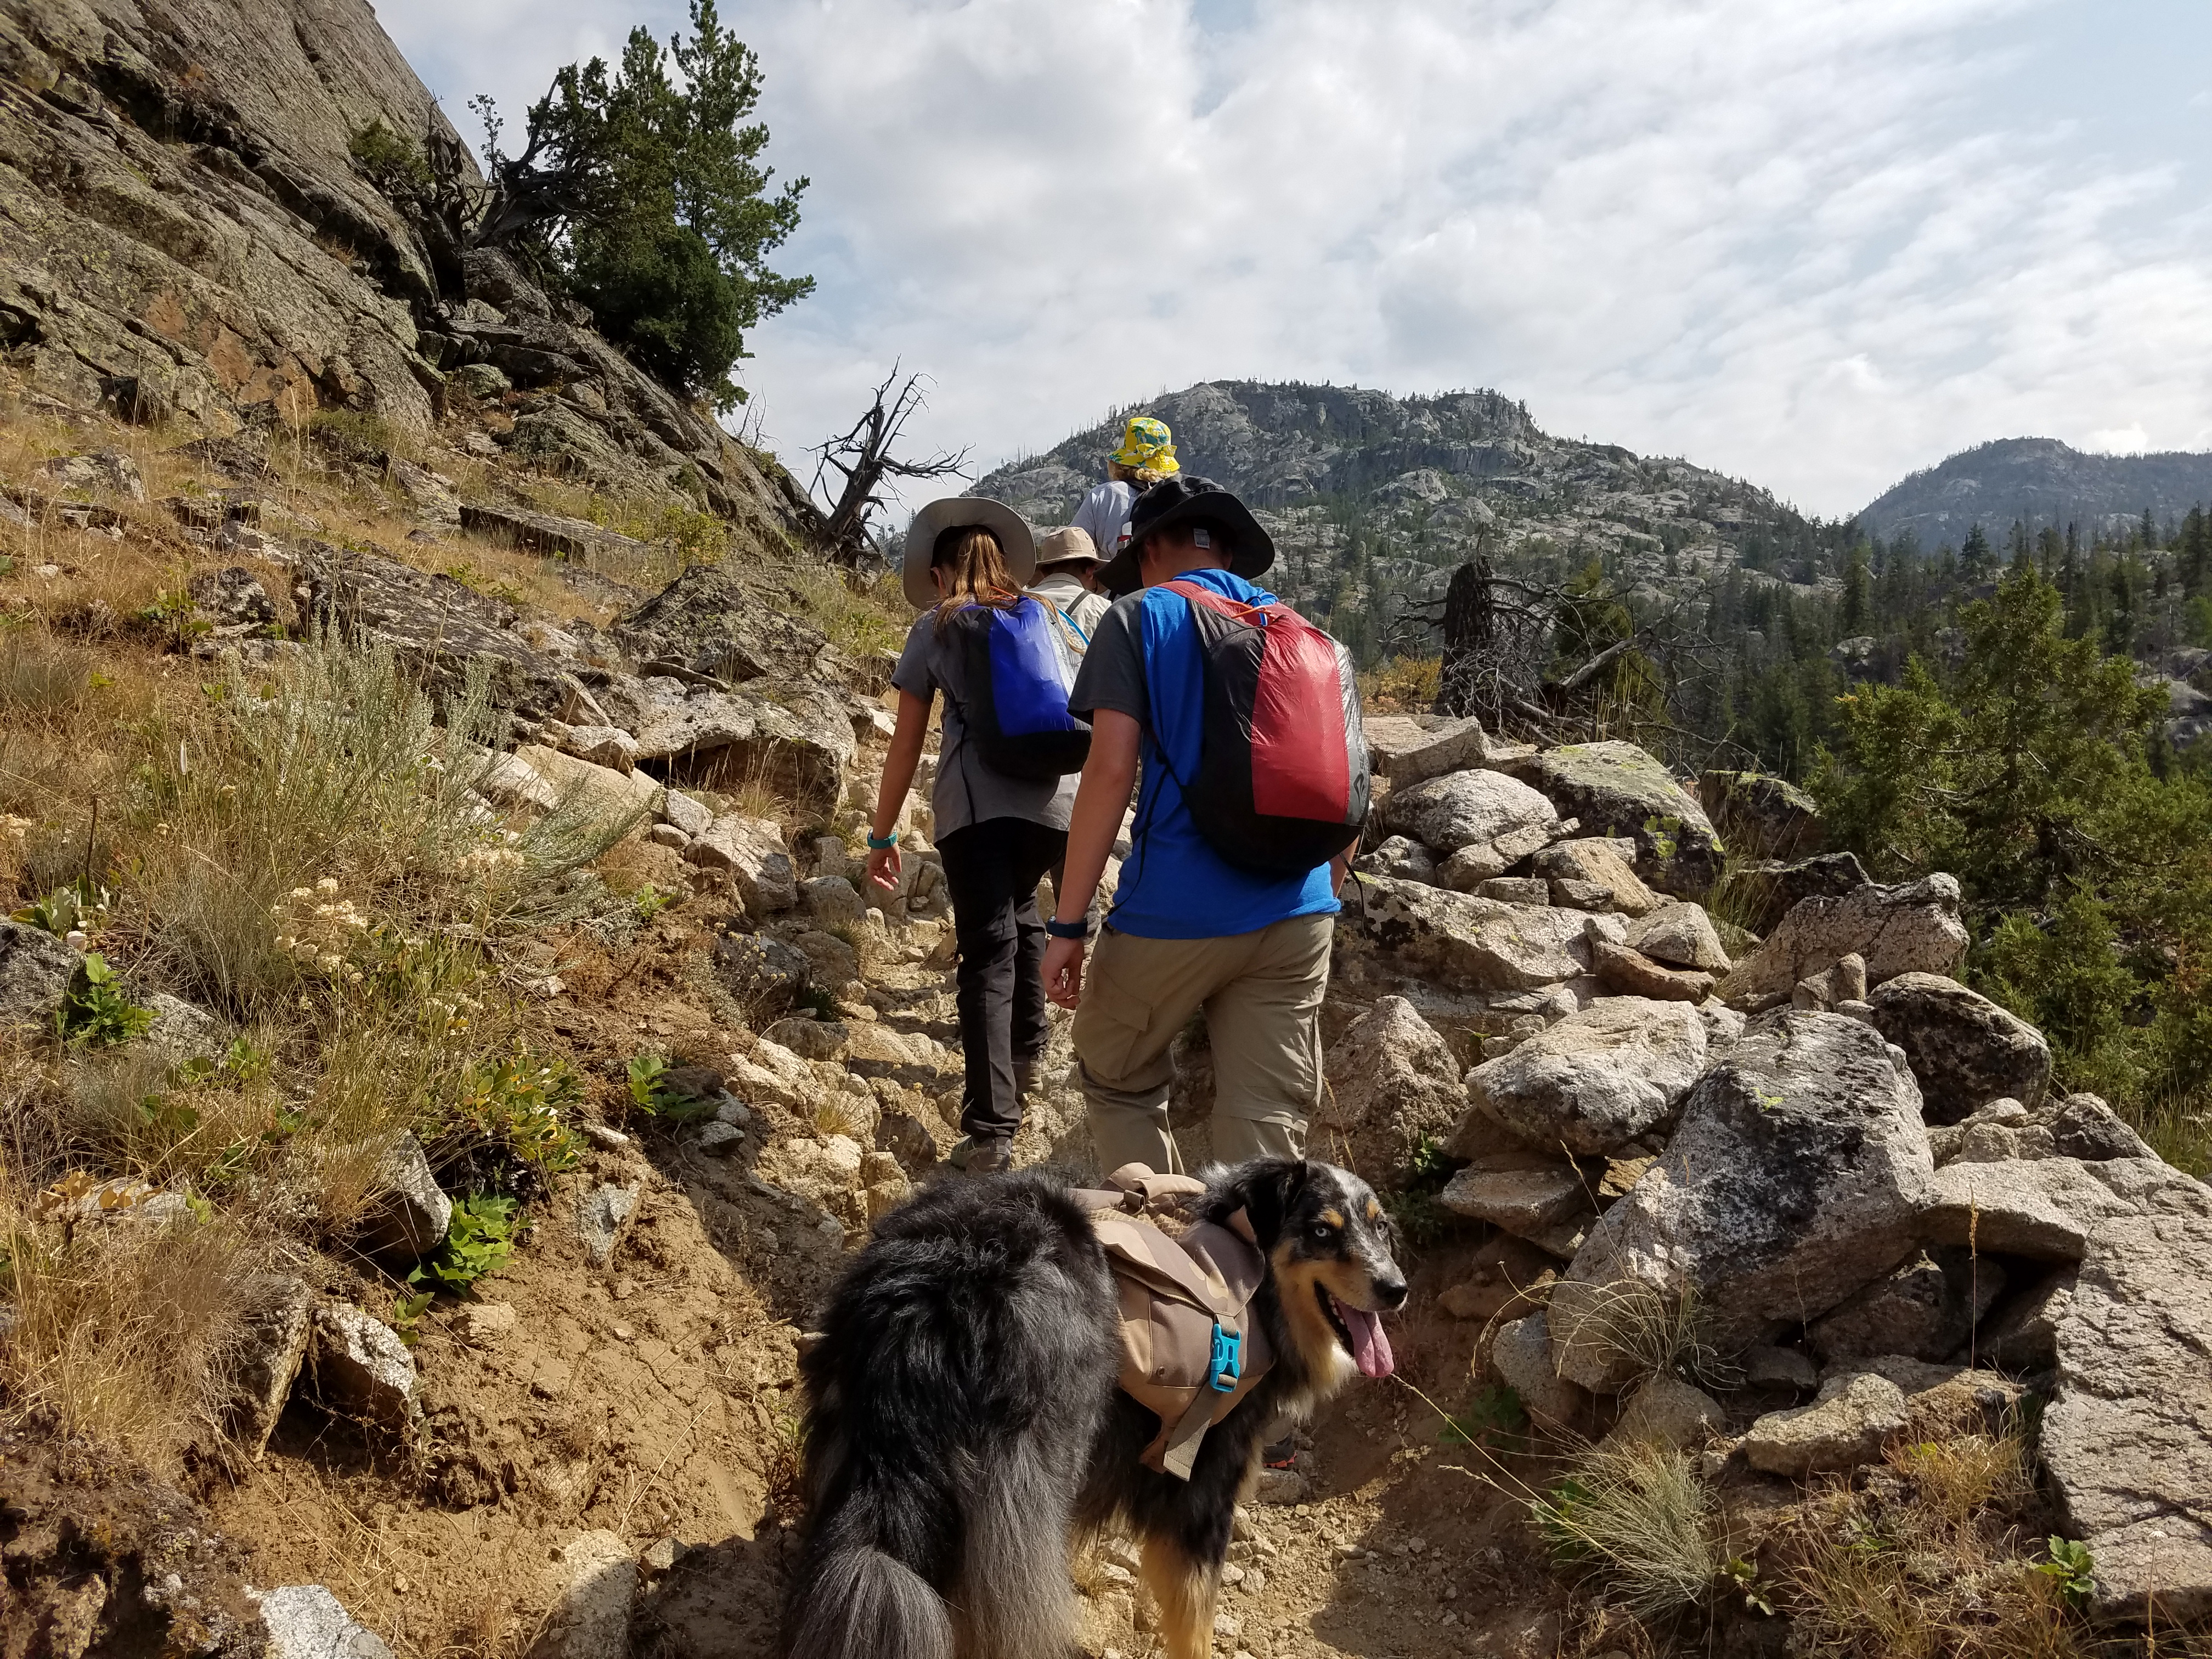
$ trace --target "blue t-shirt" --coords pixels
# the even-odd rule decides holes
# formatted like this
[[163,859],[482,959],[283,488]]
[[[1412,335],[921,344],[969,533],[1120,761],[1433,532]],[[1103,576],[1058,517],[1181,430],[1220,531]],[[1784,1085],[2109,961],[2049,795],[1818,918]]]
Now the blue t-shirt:
[[[1194,777],[1200,763],[1204,682],[1200,643],[1188,599],[1156,586],[1119,599],[1098,623],[1071,695],[1070,707],[1079,714],[1108,709],[1135,719],[1142,730],[1141,781],[1129,856],[1123,863],[1109,923],[1122,933],[1158,939],[1213,938],[1250,933],[1286,918],[1339,912],[1325,863],[1303,877],[1269,876],[1239,868],[1221,859],[1192,821],[1176,779]],[[1268,605],[1275,596],[1222,569],[1202,569],[1179,577],[1244,603]]]

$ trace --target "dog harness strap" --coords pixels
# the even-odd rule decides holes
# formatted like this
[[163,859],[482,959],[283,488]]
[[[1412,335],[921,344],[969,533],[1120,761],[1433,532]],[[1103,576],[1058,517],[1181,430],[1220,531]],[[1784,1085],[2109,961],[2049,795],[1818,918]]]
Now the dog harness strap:
[[1190,1480],[1205,1436],[1212,1425],[1213,1417],[1211,1405],[1202,1401],[1191,1404],[1168,1435],[1160,1455],[1164,1471],[1186,1482]]

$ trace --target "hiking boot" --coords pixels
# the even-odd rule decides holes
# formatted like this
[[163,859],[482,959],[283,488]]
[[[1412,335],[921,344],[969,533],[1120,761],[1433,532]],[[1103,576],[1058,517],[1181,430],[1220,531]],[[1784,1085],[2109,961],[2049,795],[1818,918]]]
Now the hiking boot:
[[1011,1140],[1005,1137],[968,1135],[957,1141],[947,1154],[945,1161],[952,1167],[973,1176],[1005,1171],[1011,1164]]
[[1028,1097],[1034,1094],[1038,1073],[1042,1061],[1037,1059],[1017,1060],[1013,1063],[1013,1075],[1018,1097]]

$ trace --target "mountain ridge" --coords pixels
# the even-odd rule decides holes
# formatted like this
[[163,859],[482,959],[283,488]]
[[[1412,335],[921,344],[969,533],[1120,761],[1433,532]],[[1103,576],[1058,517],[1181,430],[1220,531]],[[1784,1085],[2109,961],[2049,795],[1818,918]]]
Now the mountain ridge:
[[2149,510],[2162,524],[2212,500],[2212,452],[2168,451],[2135,455],[2091,454],[2051,438],[2017,437],[1991,441],[1954,453],[1936,465],[1907,475],[1855,515],[1862,528],[1889,540],[1910,529],[1930,550],[1941,543],[1958,544],[1976,523],[1994,539],[2019,520],[2030,531],[2075,523],[2086,532],[2109,530]]

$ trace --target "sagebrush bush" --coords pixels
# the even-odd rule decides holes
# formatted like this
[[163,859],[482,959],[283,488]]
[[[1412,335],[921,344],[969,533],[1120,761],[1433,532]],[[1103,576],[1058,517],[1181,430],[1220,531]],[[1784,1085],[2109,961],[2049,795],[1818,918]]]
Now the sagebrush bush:
[[1641,1620],[1660,1617],[1701,1601],[1721,1579],[1729,1559],[1712,1537],[1712,1498],[1686,1452],[1632,1442],[1619,1448],[1591,1447],[1571,1456],[1559,1482],[1528,1504],[1540,1531],[1564,1563],[1601,1581],[1607,1601]]

